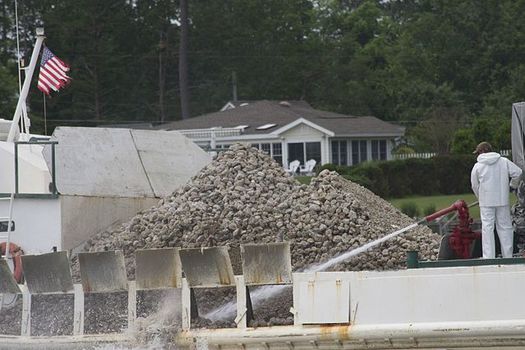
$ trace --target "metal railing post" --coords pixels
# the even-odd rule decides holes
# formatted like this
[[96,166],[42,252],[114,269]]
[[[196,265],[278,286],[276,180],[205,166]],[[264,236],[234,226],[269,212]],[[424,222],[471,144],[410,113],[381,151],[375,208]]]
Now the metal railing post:
[[56,179],[56,168],[55,153],[55,149],[56,143],[52,143],[51,145],[52,149],[51,148],[52,156],[52,187],[53,185],[52,192],[53,194],[57,194]]
[[18,142],[15,142],[14,145],[14,154],[15,180],[15,193],[18,193],[19,189],[19,183],[18,164]]

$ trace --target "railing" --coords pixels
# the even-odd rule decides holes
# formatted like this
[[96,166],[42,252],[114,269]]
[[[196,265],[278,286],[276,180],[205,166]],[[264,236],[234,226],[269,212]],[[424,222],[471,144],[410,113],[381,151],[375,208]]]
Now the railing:
[[426,159],[431,158],[437,155],[438,154],[433,152],[430,152],[426,153],[413,153],[397,154],[393,154],[393,159],[398,160],[414,158]]
[[209,129],[198,129],[176,130],[187,137],[191,139],[202,139],[211,140],[217,137],[238,136],[242,134],[242,129],[236,128],[213,128]]
[[[438,155],[438,153],[434,152],[427,152],[425,153],[411,153],[397,154],[393,154],[393,159],[394,159],[398,160],[414,158],[427,159],[434,157]],[[502,156],[506,157],[510,157],[512,152],[513,151],[506,149],[508,150],[500,150],[499,152]]]

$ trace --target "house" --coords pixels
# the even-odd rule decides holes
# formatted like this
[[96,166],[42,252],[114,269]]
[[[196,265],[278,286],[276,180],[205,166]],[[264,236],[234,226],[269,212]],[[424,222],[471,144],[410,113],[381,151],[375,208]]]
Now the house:
[[369,160],[388,160],[392,158],[391,152],[397,140],[404,135],[404,128],[381,120],[371,116],[356,117],[314,109],[305,101],[278,101],[260,100],[262,101],[229,102],[219,111],[184,120],[163,124],[157,127],[163,130],[177,130],[205,149],[219,149],[229,147],[232,143],[241,142],[247,143],[268,153],[278,162],[287,168],[289,163],[294,160],[299,160],[302,166],[310,159],[315,159],[318,164],[332,163],[339,165],[352,165]]

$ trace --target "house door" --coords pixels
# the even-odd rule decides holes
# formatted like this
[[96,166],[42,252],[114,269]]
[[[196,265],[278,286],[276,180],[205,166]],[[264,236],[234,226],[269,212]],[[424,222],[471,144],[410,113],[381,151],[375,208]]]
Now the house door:
[[304,143],[300,142],[302,143],[288,143],[288,164],[292,161],[296,160],[300,160],[301,165],[304,165]]

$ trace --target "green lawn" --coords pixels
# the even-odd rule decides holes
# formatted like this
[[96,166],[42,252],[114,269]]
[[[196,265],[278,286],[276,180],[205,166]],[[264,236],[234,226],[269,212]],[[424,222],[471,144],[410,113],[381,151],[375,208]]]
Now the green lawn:
[[294,178],[299,182],[302,184],[308,185],[311,182],[312,176],[295,176]]
[[[436,211],[450,206],[457,200],[461,199],[465,200],[467,204],[471,204],[477,200],[472,192],[467,194],[455,195],[424,196],[418,196],[401,198],[397,199],[392,199],[388,200],[397,208],[401,208],[402,204],[408,202],[414,202],[418,208],[421,215],[425,214],[425,209],[431,205],[435,205]],[[479,208],[477,205],[470,208],[469,211],[472,217],[479,220]],[[511,194],[511,205],[516,202],[516,198],[514,194]]]

